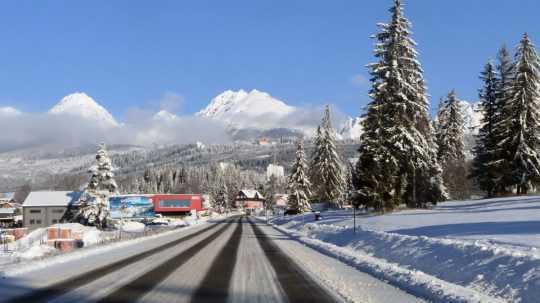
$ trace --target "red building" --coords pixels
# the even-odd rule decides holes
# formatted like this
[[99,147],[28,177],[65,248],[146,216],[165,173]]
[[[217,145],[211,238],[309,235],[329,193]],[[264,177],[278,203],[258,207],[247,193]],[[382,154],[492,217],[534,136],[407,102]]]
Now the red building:
[[152,196],[152,200],[154,205],[154,212],[166,215],[182,215],[190,213],[192,210],[201,211],[206,210],[204,206],[202,196],[199,194],[158,194]]

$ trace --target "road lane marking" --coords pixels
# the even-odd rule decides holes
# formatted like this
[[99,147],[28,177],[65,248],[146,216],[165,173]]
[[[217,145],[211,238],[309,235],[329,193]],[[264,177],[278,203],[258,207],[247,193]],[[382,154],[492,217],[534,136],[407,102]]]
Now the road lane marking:
[[180,267],[190,259],[196,255],[199,251],[208,245],[222,234],[229,228],[231,223],[227,222],[225,226],[221,228],[217,231],[201,240],[189,248],[167,260],[151,270],[140,276],[131,282],[116,290],[97,302],[104,303],[120,303],[135,302],[155,287],[173,273],[176,269]]
[[336,298],[323,289],[323,287],[310,277],[310,275],[304,270],[290,257],[281,250],[256,224],[249,220],[251,226],[257,239],[259,244],[268,260],[276,273],[277,278],[281,286],[287,297],[287,302],[316,302],[320,303],[327,302],[341,302]]
[[241,217],[235,230],[226,244],[217,255],[199,286],[191,298],[191,302],[195,303],[200,302],[207,302],[216,303],[227,302],[231,280],[236,262],[241,239],[242,237],[242,219]]

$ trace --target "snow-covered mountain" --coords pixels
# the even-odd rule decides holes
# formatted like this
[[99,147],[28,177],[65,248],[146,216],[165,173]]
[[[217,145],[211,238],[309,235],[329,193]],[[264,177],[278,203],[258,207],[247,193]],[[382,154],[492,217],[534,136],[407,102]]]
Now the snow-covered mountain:
[[77,92],[66,96],[58,103],[47,112],[56,115],[62,115],[64,114],[83,118],[95,122],[104,127],[115,127],[119,126],[118,122],[114,118],[107,110],[96,102],[96,101],[86,94],[81,92]]
[[361,123],[363,119],[360,117],[354,117],[356,118],[349,117],[345,122],[338,132],[339,136],[343,139],[359,140],[360,136],[361,135],[363,131]]
[[465,132],[466,134],[475,135],[478,133],[483,115],[481,110],[481,106],[480,102],[473,103],[465,101],[460,101],[460,104],[464,121],[466,131]]
[[295,108],[284,103],[284,102],[273,97],[269,94],[255,89],[248,92],[243,90],[235,91],[228,90],[213,98],[209,105],[205,108],[195,114],[200,117],[215,119],[235,128],[245,128],[250,127],[263,128],[270,128],[279,127],[278,120],[293,112]]
[[[477,134],[480,127],[482,117],[483,117],[480,106],[480,103],[478,102],[473,103],[465,101],[460,101],[460,105],[462,113],[464,120],[465,136],[470,138],[465,139],[474,142],[473,136]],[[341,127],[338,131],[339,136],[343,139],[349,139],[358,140],[363,131],[362,128],[361,123],[363,119],[360,117],[353,118],[349,117]]]

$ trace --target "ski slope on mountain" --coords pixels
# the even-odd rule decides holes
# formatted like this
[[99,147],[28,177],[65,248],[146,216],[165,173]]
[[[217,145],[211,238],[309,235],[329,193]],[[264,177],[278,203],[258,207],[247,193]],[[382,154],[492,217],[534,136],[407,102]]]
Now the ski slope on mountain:
[[[427,292],[434,300],[455,301],[457,295],[464,295],[466,290],[472,291],[465,301],[490,302],[498,298],[508,302],[536,302],[540,296],[540,197],[514,197],[497,199],[445,202],[429,210],[407,210],[376,216],[364,214],[357,218],[357,233],[353,232],[352,211],[325,212],[321,221],[314,222],[312,215],[271,219],[276,227],[296,236],[309,246],[316,248],[400,287],[409,289],[413,292]],[[478,297],[478,293],[494,299],[486,301]],[[452,284],[464,288],[455,292],[456,288]],[[446,295],[436,297],[439,292]]]

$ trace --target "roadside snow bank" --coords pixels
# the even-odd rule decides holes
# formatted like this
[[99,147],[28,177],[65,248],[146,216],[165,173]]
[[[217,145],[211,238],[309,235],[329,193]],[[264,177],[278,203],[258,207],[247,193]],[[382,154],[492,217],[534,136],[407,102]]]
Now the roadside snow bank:
[[112,242],[102,245],[96,245],[77,250],[67,253],[54,255],[47,258],[28,260],[28,262],[13,264],[10,266],[0,267],[0,278],[5,277],[13,277],[47,267],[77,260],[89,258],[103,254],[116,249],[125,249],[129,251],[135,246],[140,245],[146,242],[175,235],[175,234],[182,233],[201,224],[206,223],[206,220],[183,227],[179,227],[165,232],[137,238],[116,242]]
[[[296,237],[301,241],[314,248],[331,255],[379,278],[387,280],[395,285],[432,300],[450,302],[496,302],[495,297],[514,302],[537,302],[540,297],[540,258],[537,252],[528,252],[506,248],[481,241],[431,238],[423,236],[410,236],[379,231],[357,229],[356,235],[350,227],[331,224],[302,223],[302,217],[298,216],[293,219],[285,218],[272,219],[272,223],[277,228]],[[312,215],[304,217],[305,222],[313,221]]]
[[124,222],[119,224],[115,226],[116,229],[121,230],[125,232],[129,232],[136,233],[144,232],[146,227],[143,223],[132,221],[126,221]]

